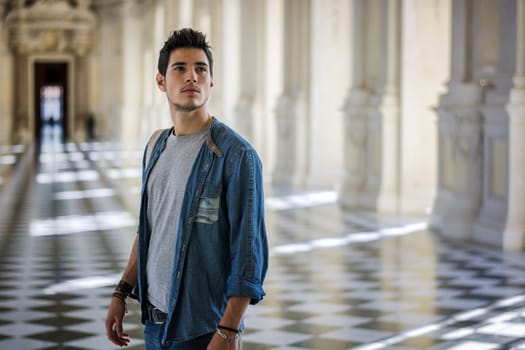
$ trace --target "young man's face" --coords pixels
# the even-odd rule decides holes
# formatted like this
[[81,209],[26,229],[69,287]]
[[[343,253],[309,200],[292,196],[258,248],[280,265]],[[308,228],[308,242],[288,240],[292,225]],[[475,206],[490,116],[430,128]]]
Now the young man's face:
[[165,92],[169,101],[176,109],[174,110],[190,112],[203,107],[207,103],[213,83],[213,80],[210,74],[210,69],[208,60],[204,50],[196,48],[178,48],[171,52],[165,77],[157,73],[157,83],[161,91]]

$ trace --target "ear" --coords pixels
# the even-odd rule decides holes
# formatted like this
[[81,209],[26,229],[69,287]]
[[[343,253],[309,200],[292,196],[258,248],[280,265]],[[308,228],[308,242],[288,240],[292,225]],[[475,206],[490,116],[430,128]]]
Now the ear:
[[214,81],[212,77],[210,84],[210,87],[213,87],[214,85]]
[[166,92],[166,90],[165,77],[159,73],[157,73],[156,76],[156,82],[159,89],[160,90],[164,92]]

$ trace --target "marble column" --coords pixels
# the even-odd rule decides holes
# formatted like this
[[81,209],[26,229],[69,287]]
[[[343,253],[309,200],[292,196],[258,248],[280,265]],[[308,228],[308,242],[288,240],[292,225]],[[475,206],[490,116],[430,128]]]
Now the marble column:
[[399,176],[400,198],[400,212],[405,213],[413,213],[428,214],[432,207],[436,191],[437,177],[437,116],[434,110],[439,96],[444,90],[443,82],[450,80],[451,40],[451,8],[452,0],[402,0],[401,57],[400,100],[399,141],[400,153]]
[[[29,66],[29,55],[32,49],[30,43],[26,40],[29,36],[29,32],[27,28],[22,25],[22,20],[18,17],[11,22],[14,26],[18,25],[18,28],[9,30],[9,42],[15,61],[13,69],[14,73],[13,88],[13,96],[14,104],[13,121],[11,125],[11,142],[17,144],[19,143],[24,144],[29,143],[33,137],[29,117],[29,100],[33,95],[33,91],[29,91],[29,74],[28,70]],[[17,1],[14,11],[23,11],[24,5],[22,1]]]
[[294,177],[296,169],[296,162],[297,156],[296,143],[297,131],[295,128],[295,122],[298,117],[298,99],[284,95],[279,98],[275,111],[277,132],[277,151],[274,171],[272,175],[272,183],[275,188],[280,189],[286,189],[295,186]]
[[[0,144],[7,144],[11,142],[11,137],[13,117],[12,112],[12,92],[14,79],[12,71],[12,59],[5,41],[1,41],[0,44],[0,125],[3,125],[0,129]],[[5,10],[6,0],[0,0],[0,13],[4,13]],[[0,37],[5,37],[5,31],[4,26],[0,26]]]
[[301,0],[286,0],[284,4],[284,37],[283,44],[284,48],[283,95],[278,99],[275,111],[277,132],[276,161],[272,176],[272,185],[277,188],[302,187],[308,175],[308,155],[310,151],[310,145],[308,141],[309,121],[309,109],[307,104],[310,88],[310,4]]
[[339,191],[339,202],[342,207],[346,209],[359,209],[361,206],[363,194],[366,188],[367,180],[367,122],[368,118],[367,109],[369,94],[365,89],[353,89],[349,93],[343,109],[344,128],[343,163],[343,175]]
[[28,80],[29,82],[28,69],[28,56],[20,51],[16,57],[14,88],[14,98],[15,104],[14,111],[14,118],[12,134],[12,142],[16,144],[20,143],[25,144],[29,143],[32,138],[29,116],[30,115],[29,108],[29,102],[28,91],[33,96],[33,92],[29,91]]
[[123,84],[123,73],[122,65],[124,58],[122,46],[124,41],[122,21],[122,13],[119,8],[107,5],[101,8],[98,13],[100,22],[98,31],[100,36],[105,39],[99,42],[99,50],[98,81],[99,85],[97,106],[95,112],[97,116],[97,134],[99,138],[106,139],[115,139],[119,140],[121,136],[121,118],[123,106],[122,86]]
[[333,189],[342,175],[343,153],[333,151],[342,149],[344,141],[344,122],[341,116],[341,108],[347,96],[351,66],[351,58],[349,34],[351,33],[352,19],[350,15],[351,2],[342,0],[312,0],[311,5],[311,28],[315,28],[311,33],[311,66],[310,75],[311,79],[309,105],[310,112],[307,135],[310,148],[308,155],[308,177],[305,186],[312,188]]
[[509,100],[506,109],[509,117],[508,164],[509,162],[508,185],[508,191],[507,213],[503,235],[503,248],[506,250],[525,250],[525,179],[523,175],[525,174],[525,1],[518,0],[516,11],[516,68]]
[[400,0],[393,0],[380,4],[377,14],[379,16],[376,29],[380,39],[377,43],[376,54],[379,60],[375,73],[376,81],[369,80],[370,85],[376,84],[376,92],[369,100],[368,131],[368,180],[362,203],[364,207],[381,212],[397,212],[399,207],[399,101],[400,13]]
[[245,138],[250,142],[254,144],[255,134],[256,136],[255,129],[255,102],[254,97],[245,95],[240,97],[235,107],[235,126],[237,131]]
[[343,173],[338,192],[339,204],[345,209],[360,209],[362,201],[362,197],[367,185],[368,151],[368,101],[370,97],[370,93],[365,87],[364,61],[366,61],[365,46],[366,41],[364,36],[365,28],[364,19],[366,15],[363,0],[352,1],[351,11],[352,21],[350,40],[351,61],[350,87],[342,108],[344,125],[343,162]]
[[121,122],[120,133],[122,142],[127,143],[132,143],[141,136],[139,127],[141,115],[139,113],[143,104],[143,98],[141,89],[143,76],[139,73],[142,69],[143,36],[142,32],[145,26],[142,20],[143,4],[141,4],[130,1],[123,4],[122,11],[122,55],[124,58],[122,66],[122,111],[120,116]]
[[264,15],[264,9],[262,2],[255,0],[243,0],[238,4],[241,14],[239,26],[240,31],[239,40],[239,53],[240,59],[239,66],[240,70],[238,78],[239,80],[238,86],[239,94],[235,107],[235,125],[238,131],[249,141],[255,145],[255,137],[260,135],[261,128],[259,127],[261,123],[259,110],[260,102],[259,97],[261,93],[260,87],[264,85],[264,76],[261,67],[264,56],[264,44],[262,16]]
[[509,116],[506,109],[506,103],[509,99],[513,83],[512,78],[515,73],[517,43],[514,38],[516,33],[516,1],[493,1],[475,2],[475,11],[478,15],[475,22],[476,72],[475,78],[483,89],[484,101],[481,110],[483,117],[483,182],[481,208],[473,228],[473,239],[479,241],[501,247],[503,243],[503,232],[507,215],[509,163],[508,164]]
[[73,117],[73,125],[70,126],[70,131],[73,127],[73,134],[69,133],[70,137],[74,137],[75,141],[81,141],[86,140],[87,134],[86,123],[90,113],[89,98],[89,83],[88,67],[89,69],[88,61],[88,57],[84,56],[77,56],[74,64],[75,72],[75,82],[72,90],[75,94],[75,109],[74,107],[75,114]]
[[448,91],[440,97],[439,103],[436,109],[439,117],[438,124],[439,129],[438,150],[438,175],[439,181],[437,194],[431,219],[431,226],[446,236],[462,239],[471,239],[473,225],[481,205],[482,185],[482,116],[480,112],[480,106],[482,102],[483,93],[479,84],[473,80],[472,7],[472,0],[458,0],[453,2],[452,15],[452,48],[451,79],[448,84]]

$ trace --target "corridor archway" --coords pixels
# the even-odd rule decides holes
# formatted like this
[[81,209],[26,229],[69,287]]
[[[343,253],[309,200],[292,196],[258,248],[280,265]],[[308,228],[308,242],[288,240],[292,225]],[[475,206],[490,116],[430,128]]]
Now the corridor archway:
[[69,94],[68,77],[68,62],[37,62],[34,63],[34,115],[35,121],[34,126],[34,136],[36,140],[41,139],[42,129],[45,126],[50,126],[59,127],[63,140],[68,139],[68,98]]

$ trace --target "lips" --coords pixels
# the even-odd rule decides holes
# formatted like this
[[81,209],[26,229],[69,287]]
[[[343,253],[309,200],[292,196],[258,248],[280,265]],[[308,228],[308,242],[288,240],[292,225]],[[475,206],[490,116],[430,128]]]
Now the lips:
[[200,89],[196,87],[190,86],[192,87],[186,87],[181,90],[184,93],[200,93]]

